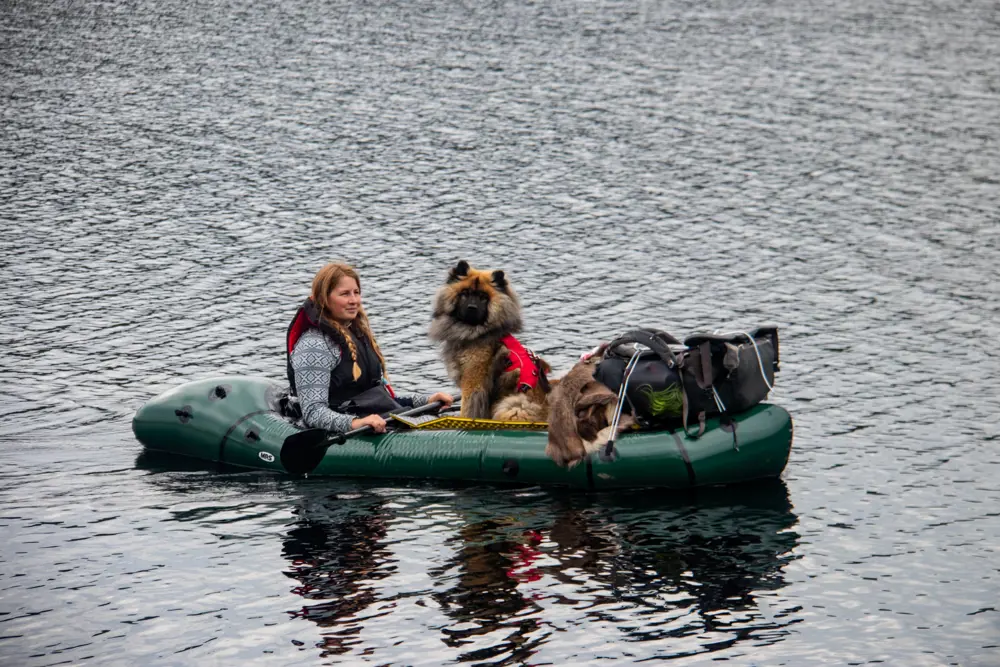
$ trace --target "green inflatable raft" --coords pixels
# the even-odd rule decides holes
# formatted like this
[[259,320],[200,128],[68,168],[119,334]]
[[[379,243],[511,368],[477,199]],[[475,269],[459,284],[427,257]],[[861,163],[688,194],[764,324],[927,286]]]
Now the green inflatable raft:
[[[530,428],[506,428],[495,421],[489,429],[454,428],[445,430],[406,426],[401,419],[386,435],[359,435],[329,447],[310,474],[324,476],[433,479],[577,487],[594,489],[650,487],[680,488],[728,484],[779,477],[787,462],[792,442],[792,422],[789,413],[779,406],[763,403],[733,417],[730,424],[711,418],[701,438],[687,437],[682,430],[640,431],[620,435],[612,458],[598,452],[570,470],[559,467],[545,455],[547,432]],[[147,450],[238,467],[287,473],[281,462],[282,445],[288,437],[302,431],[280,415],[279,403],[284,387],[264,378],[222,377],[187,383],[151,399],[133,416],[133,432]]]

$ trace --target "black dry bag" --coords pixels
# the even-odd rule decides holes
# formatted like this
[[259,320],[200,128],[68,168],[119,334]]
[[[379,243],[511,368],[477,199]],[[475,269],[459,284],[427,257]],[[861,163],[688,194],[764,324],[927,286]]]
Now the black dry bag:
[[700,422],[699,435],[704,431],[705,420],[708,416],[741,412],[764,400],[773,385],[775,372],[778,368],[778,344],[776,327],[762,327],[746,333],[720,334],[699,334],[688,337],[682,345],[676,338],[660,330],[647,328],[633,330],[613,339],[594,374],[597,379],[614,391],[619,391],[627,374],[626,407],[643,427],[669,426],[679,420],[687,431],[687,421],[694,418]]

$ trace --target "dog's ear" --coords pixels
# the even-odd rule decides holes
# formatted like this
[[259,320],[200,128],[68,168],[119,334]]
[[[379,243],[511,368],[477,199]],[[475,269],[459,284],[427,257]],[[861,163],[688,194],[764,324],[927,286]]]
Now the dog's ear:
[[455,282],[468,275],[470,268],[469,263],[464,259],[459,261],[457,265],[450,270],[447,281],[449,283]]
[[505,291],[508,283],[503,270],[496,270],[492,272],[492,281],[495,286],[499,289]]

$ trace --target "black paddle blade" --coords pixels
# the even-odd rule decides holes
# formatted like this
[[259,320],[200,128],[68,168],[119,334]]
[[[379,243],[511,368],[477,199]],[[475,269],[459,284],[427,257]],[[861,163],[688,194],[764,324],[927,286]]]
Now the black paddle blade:
[[328,435],[328,431],[320,428],[312,428],[299,431],[286,437],[283,443],[283,449],[293,448],[298,449],[298,448],[311,449],[320,445],[324,442]]
[[[280,460],[284,469],[293,474],[305,474],[316,468],[324,457],[327,447],[323,445],[327,440],[329,433],[323,429],[309,429],[298,432],[287,437],[283,443],[280,453]],[[332,440],[329,444],[333,444]]]

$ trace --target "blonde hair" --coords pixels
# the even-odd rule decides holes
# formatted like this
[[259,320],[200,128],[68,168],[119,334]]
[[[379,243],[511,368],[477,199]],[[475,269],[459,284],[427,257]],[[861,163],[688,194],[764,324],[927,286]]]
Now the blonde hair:
[[354,279],[360,291],[361,283],[356,271],[348,265],[339,263],[329,263],[320,269],[313,278],[310,297],[317,308],[321,319],[341,334],[346,341],[353,363],[352,377],[356,380],[361,376],[361,370],[357,360],[358,354],[354,341],[348,329],[352,330],[356,335],[364,337],[372,347],[379,359],[383,376],[387,379],[385,359],[372,333],[367,316],[363,307],[359,307],[357,315],[347,327],[328,316],[327,305],[328,296],[342,278],[347,277]]

